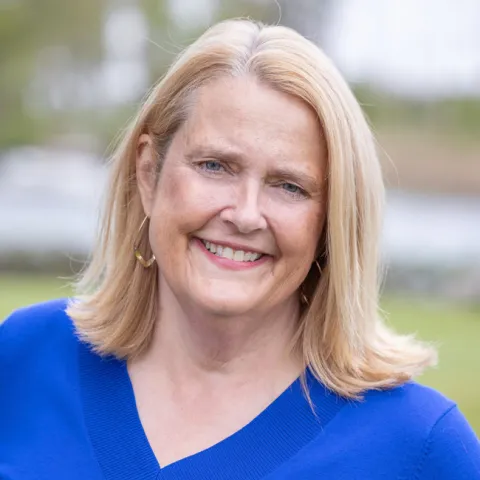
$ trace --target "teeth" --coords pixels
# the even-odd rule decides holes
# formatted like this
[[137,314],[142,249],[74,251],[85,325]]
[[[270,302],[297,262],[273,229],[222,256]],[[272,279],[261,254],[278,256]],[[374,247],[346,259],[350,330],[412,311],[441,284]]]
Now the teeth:
[[210,242],[206,241],[202,241],[207,249],[211,252],[221,257],[240,262],[252,262],[258,260],[262,255],[262,254],[251,252],[247,252],[240,250],[233,250],[232,248],[214,244]]
[[238,250],[234,252],[234,257],[232,258],[236,261],[244,262],[244,252],[240,250]]

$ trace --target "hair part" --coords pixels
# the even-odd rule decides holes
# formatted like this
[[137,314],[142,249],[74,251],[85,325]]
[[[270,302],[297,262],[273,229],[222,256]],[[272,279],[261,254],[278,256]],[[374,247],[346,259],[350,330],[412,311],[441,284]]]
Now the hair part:
[[306,365],[323,384],[340,395],[353,398],[370,389],[383,389],[402,384],[436,361],[436,354],[433,348],[408,336],[400,336],[387,328],[379,313],[380,265],[380,241],[384,201],[384,186],[374,138],[362,111],[349,87],[334,65],[318,47],[291,29],[280,26],[268,26],[248,20],[230,20],[218,24],[211,28],[177,58],[164,77],[152,90],[118,146],[111,160],[111,174],[103,220],[92,259],[77,284],[78,296],[70,303],[67,312],[73,320],[81,338],[91,344],[99,354],[112,354],[120,358],[128,358],[145,351],[151,339],[158,312],[158,270],[156,264],[145,270],[133,256],[133,244],[138,243],[145,256],[151,255],[147,231],[137,232],[144,216],[136,179],[136,156],[138,139],[143,132],[153,137],[158,155],[158,174],[174,135],[186,120],[198,89],[207,83],[223,76],[252,75],[261,83],[302,100],[316,112],[325,138],[328,158],[328,178],[327,221],[322,242],[319,246],[322,274],[317,274],[315,264],[301,287],[311,298],[303,313],[295,340],[302,353]]

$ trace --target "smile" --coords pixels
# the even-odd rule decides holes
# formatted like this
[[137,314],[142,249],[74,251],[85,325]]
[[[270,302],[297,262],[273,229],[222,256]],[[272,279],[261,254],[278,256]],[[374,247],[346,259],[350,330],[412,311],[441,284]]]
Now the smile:
[[212,253],[218,257],[239,262],[254,262],[258,260],[263,257],[263,254],[257,252],[253,252],[241,250],[235,250],[230,247],[213,243],[208,241],[202,240],[200,239],[203,244],[208,251]]

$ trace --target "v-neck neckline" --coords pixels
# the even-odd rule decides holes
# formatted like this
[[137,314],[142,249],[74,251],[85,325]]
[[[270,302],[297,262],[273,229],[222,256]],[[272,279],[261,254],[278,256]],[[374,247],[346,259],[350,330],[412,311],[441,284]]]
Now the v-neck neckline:
[[328,390],[307,371],[306,379],[310,397],[315,409],[314,413],[305,397],[300,380],[296,380],[269,405],[244,427],[211,447],[177,461],[164,467],[160,466],[150,445],[142,425],[136,405],[135,396],[125,362],[112,357],[102,357],[91,351],[88,345],[81,343],[79,351],[79,379],[86,426],[95,455],[106,480],[134,479],[145,480],[185,480],[216,479],[247,480],[260,479],[274,470],[318,435],[344,404],[345,400]]

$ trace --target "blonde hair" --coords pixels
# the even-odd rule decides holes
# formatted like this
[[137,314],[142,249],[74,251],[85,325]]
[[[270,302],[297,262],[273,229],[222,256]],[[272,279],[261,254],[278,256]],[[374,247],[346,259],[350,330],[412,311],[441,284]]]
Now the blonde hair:
[[319,246],[322,259],[322,273],[315,275],[312,269],[302,285],[302,291],[308,292],[309,304],[302,315],[296,339],[306,364],[321,382],[342,396],[355,397],[369,389],[382,389],[400,385],[436,361],[435,350],[411,337],[397,335],[388,329],[379,314],[379,246],[384,198],[384,187],[374,139],[360,107],[349,87],[332,63],[319,48],[291,29],[280,26],[267,26],[248,20],[229,20],[213,26],[178,57],[164,77],[152,90],[112,157],[112,172],[98,246],[78,285],[79,296],[69,304],[68,312],[81,338],[93,345],[97,352],[127,358],[143,351],[149,344],[157,316],[157,266],[145,270],[133,256],[133,244],[139,241],[144,257],[151,254],[146,230],[137,238],[137,230],[144,216],[136,181],[135,161],[138,137],[146,131],[153,136],[161,164],[173,136],[187,116],[191,95],[203,84],[221,76],[252,75],[268,86],[301,99],[317,113],[327,145],[328,157],[328,192],[327,221],[323,244]]

